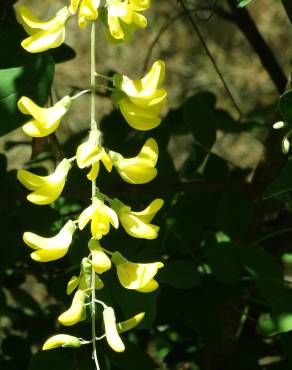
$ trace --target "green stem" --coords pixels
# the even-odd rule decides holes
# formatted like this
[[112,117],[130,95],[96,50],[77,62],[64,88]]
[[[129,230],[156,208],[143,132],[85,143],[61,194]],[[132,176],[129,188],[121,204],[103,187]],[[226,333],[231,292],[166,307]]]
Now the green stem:
[[[96,60],[95,54],[96,36],[96,26],[94,21],[92,21],[91,28],[91,90],[91,131],[98,129],[96,121],[96,113],[95,96],[96,82],[95,78]],[[96,370],[100,370],[100,368],[97,356],[96,343],[96,316],[95,303],[96,299],[95,292],[95,272],[92,266],[91,277],[91,282],[92,292],[91,296],[92,322],[92,342],[93,352],[92,357],[95,363]],[[92,201],[96,193],[96,182],[94,179],[92,182]]]
[[95,73],[95,77],[99,77],[105,79],[109,81],[113,81],[113,78],[103,74],[96,72]]
[[84,90],[75,95],[71,97],[71,100],[73,100],[77,99],[83,95],[87,93],[91,92],[91,89],[87,89],[85,90]]
[[102,84],[98,84],[97,86],[98,88],[102,88],[108,91],[113,91],[111,92],[115,91],[115,89],[107,86],[107,85]]
[[251,244],[250,243],[250,247],[253,247],[258,245],[265,241],[273,238],[280,235],[292,232],[292,228],[287,228],[285,229],[279,230],[270,234],[267,235],[257,240]]

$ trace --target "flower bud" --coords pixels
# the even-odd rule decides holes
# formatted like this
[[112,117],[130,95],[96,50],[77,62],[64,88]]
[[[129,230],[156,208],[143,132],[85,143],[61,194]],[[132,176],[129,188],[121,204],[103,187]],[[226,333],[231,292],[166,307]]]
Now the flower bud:
[[101,274],[111,268],[111,261],[102,248],[99,244],[97,240],[93,239],[91,239],[88,244],[91,254],[92,257],[91,262],[94,269],[97,274]]
[[58,321],[63,325],[66,326],[70,326],[74,325],[81,320],[84,307],[85,295],[84,291],[80,290],[78,290],[75,294],[71,305],[70,308],[58,317]]
[[130,330],[137,326],[143,319],[145,315],[144,311],[127,320],[116,324],[117,326],[118,333],[122,333]]
[[80,341],[77,337],[65,334],[59,334],[49,338],[44,344],[42,348],[42,350],[47,350],[59,347],[70,347],[77,348],[81,346],[81,342]]
[[114,351],[118,352],[122,352],[126,349],[118,333],[117,327],[116,324],[116,320],[114,311],[112,307],[106,307],[103,312],[103,322],[104,320],[106,338],[109,345]]

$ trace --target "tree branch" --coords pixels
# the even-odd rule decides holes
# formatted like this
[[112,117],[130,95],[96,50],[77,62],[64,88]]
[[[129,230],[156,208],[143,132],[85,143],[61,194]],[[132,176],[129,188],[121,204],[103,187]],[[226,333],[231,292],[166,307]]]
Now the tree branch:
[[[262,36],[253,20],[245,7],[241,9],[237,7],[234,0],[227,0],[227,4],[228,3],[233,15],[234,20],[257,54],[260,59],[262,64],[267,71],[269,75],[274,83],[279,93],[283,93],[284,90],[287,83],[287,79],[274,54],[271,49]],[[290,8],[292,14],[292,0],[282,0],[283,4],[285,3],[289,3],[288,7]]]
[[291,24],[292,24],[292,4],[291,0],[282,0],[282,4],[285,9],[286,12]]

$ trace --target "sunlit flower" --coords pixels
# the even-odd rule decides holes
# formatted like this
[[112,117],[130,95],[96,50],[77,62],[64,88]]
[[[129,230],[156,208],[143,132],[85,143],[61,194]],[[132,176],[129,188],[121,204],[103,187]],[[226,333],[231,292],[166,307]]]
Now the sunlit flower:
[[100,239],[109,232],[110,224],[117,229],[119,224],[118,218],[116,212],[98,199],[94,197],[93,204],[88,207],[80,214],[78,222],[80,231],[84,228],[91,219],[91,229],[92,237],[99,240]]
[[119,74],[114,74],[114,85],[116,89],[112,95],[113,99],[119,107],[124,117],[130,126],[138,130],[147,130],[152,129],[159,125],[161,121],[160,114],[162,108],[166,101],[167,93],[164,88],[159,88],[164,79],[165,73],[165,65],[163,61],[159,60],[154,63],[148,73],[140,80],[131,80],[127,77]]
[[67,7],[63,7],[62,9],[58,11],[56,15],[48,21],[43,21],[38,19],[33,15],[29,9],[24,6],[19,6],[17,9],[17,13],[19,21],[22,25],[26,32],[28,33],[29,37],[22,41],[21,46],[26,50],[31,53],[36,53],[60,46],[64,42],[65,36],[65,24],[67,20],[70,16],[70,13]]
[[136,157],[128,158],[124,158],[121,154],[113,152],[109,152],[115,167],[124,181],[134,184],[142,184],[146,183],[150,181],[155,177],[157,173],[157,169],[155,167],[158,157],[158,147],[156,141],[151,138],[146,141],[140,152]]
[[104,322],[106,339],[109,345],[114,351],[118,352],[122,352],[126,349],[118,333],[117,327],[116,324],[116,320],[114,311],[112,307],[106,307],[103,312],[103,320]]
[[58,321],[63,325],[66,326],[70,326],[75,325],[77,322],[81,321],[84,308],[85,294],[86,293],[82,290],[77,290],[77,291],[74,296],[70,308],[58,317]]
[[130,34],[134,31],[136,27],[145,28],[147,25],[147,20],[140,12],[148,9],[150,5],[150,0],[127,0],[123,1],[119,0],[111,0],[108,7],[107,20],[109,28],[109,32],[114,39],[121,40],[126,40],[130,38]]
[[32,259],[38,262],[47,262],[59,259],[63,257],[67,252],[72,241],[73,235],[76,229],[76,226],[74,222],[70,220],[63,227],[54,237],[46,238],[30,232],[25,232],[23,235],[23,239],[26,245],[35,250],[31,255]]
[[103,163],[109,173],[112,169],[112,161],[110,157],[99,143],[100,141],[100,132],[96,130],[92,130],[88,139],[85,143],[78,146],[76,154],[76,158],[78,167],[82,169],[91,166],[93,167],[87,176],[90,181],[95,180],[98,174],[99,170],[99,160]]
[[49,204],[53,202],[59,197],[62,192],[65,185],[66,180],[68,172],[71,167],[70,161],[67,159],[63,159],[56,168],[54,172],[50,175],[46,176],[39,176],[25,170],[18,170],[17,175],[18,180],[29,190],[33,191],[27,197],[28,200],[34,204],[43,205]]
[[19,99],[18,103],[18,107],[20,111],[24,114],[32,116],[32,119],[27,122],[23,127],[24,132],[28,135],[32,137],[44,137],[50,134],[55,131],[58,127],[60,123],[61,119],[67,112],[71,104],[71,100],[69,96],[66,96],[52,107],[48,108],[43,108],[34,103],[30,98],[24,96]]
[[51,337],[45,342],[42,348],[42,350],[47,350],[59,347],[70,347],[77,348],[81,346],[81,342],[80,341],[77,337],[65,334],[59,334]]
[[91,263],[96,273],[101,274],[111,268],[111,261],[102,248],[97,240],[93,239],[91,239],[88,244],[91,254]]
[[154,239],[158,236],[159,227],[155,225],[151,224],[151,222],[154,217],[164,204],[163,200],[158,198],[151,202],[143,211],[137,212],[132,211],[130,207],[124,204],[116,199],[113,202],[113,206],[118,215],[120,221],[122,225],[128,234],[137,238]]
[[[81,28],[83,28],[87,26],[87,21],[91,21],[96,19],[98,16],[98,9],[100,2],[100,0],[71,0],[71,3],[69,9],[71,13],[71,14],[75,14],[78,10],[78,6],[79,8],[78,19],[78,23]],[[79,6],[80,3],[80,8]]]
[[156,275],[158,270],[164,266],[164,264],[160,262],[148,263],[133,263],[129,261],[118,252],[115,252],[112,257],[112,262],[116,265],[118,278],[122,286],[125,288],[147,293],[147,292],[151,292],[157,289],[158,285],[157,281],[152,278]]

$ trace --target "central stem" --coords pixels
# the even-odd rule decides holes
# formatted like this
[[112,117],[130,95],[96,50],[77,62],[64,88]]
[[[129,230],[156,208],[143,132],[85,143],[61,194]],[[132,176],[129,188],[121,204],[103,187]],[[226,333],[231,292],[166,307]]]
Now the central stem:
[[[91,67],[91,90],[90,88],[91,94],[91,131],[95,130],[97,129],[96,116],[95,98],[96,84],[95,76],[96,64],[95,50],[96,38],[96,28],[95,23],[96,22],[92,21],[91,26],[91,63],[90,61]],[[91,298],[92,322],[92,332],[93,358],[97,370],[101,370],[98,362],[96,346],[96,322],[95,299],[96,301],[95,292],[95,272],[92,266],[91,281],[91,288],[92,293]],[[92,180],[92,202],[96,193],[96,180]]]

